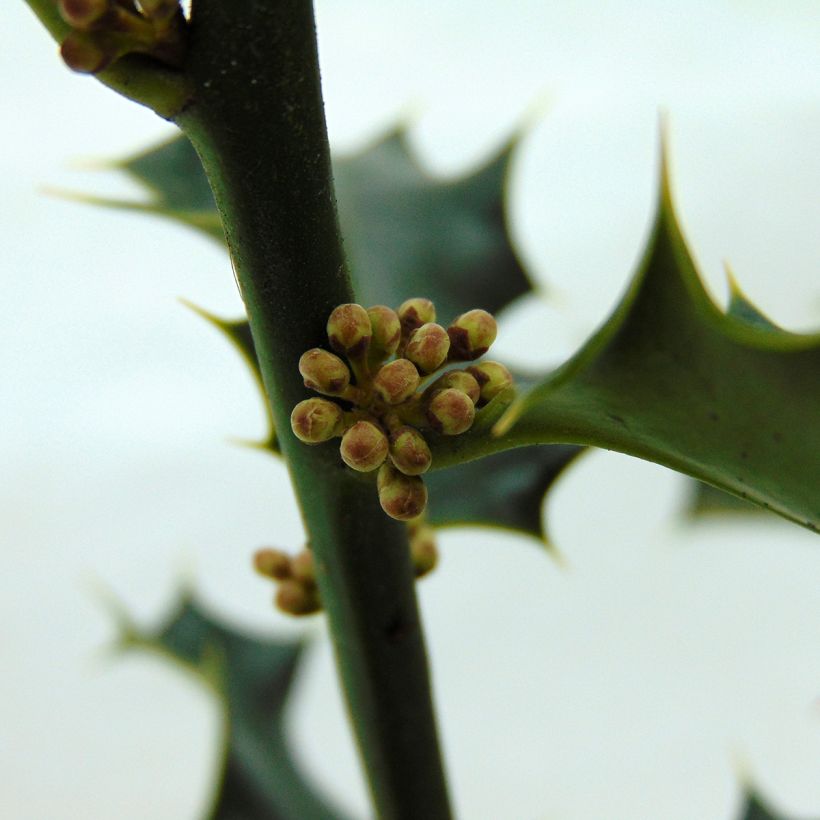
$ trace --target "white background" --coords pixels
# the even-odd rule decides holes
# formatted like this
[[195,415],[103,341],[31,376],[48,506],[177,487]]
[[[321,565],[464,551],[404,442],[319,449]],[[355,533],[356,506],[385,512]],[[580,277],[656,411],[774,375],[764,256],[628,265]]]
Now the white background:
[[[0,28],[0,214],[0,815],[11,820],[197,819],[206,806],[216,760],[217,711],[200,687],[151,657],[108,660],[102,650],[114,632],[93,590],[102,582],[147,623],[162,617],[185,578],[228,621],[261,632],[307,630],[315,640],[288,718],[300,759],[344,805],[364,816],[366,801],[338,697],[322,619],[294,625],[271,610],[267,585],[248,570],[251,551],[266,542],[297,550],[303,535],[282,465],[227,441],[262,431],[262,413],[251,379],[221,337],[176,302],[181,295],[219,314],[238,315],[240,306],[226,257],[214,243],[168,224],[72,204],[42,194],[45,185],[138,196],[121,178],[78,167],[76,160],[120,156],[171,133],[169,126],[93,82],[70,74],[22,0],[8,0]],[[563,570],[528,539],[472,529],[442,534],[442,568],[420,586],[455,805],[466,820],[729,820],[737,810],[741,777],[754,777],[777,807],[796,816],[820,815],[820,544],[816,536],[773,518],[689,524],[682,517],[687,483],[669,471],[614,454],[595,453],[582,460],[558,485],[546,508],[554,540],[567,561]],[[322,0],[318,9],[328,119],[334,147],[352,150],[401,118],[411,120],[418,155],[438,173],[457,173],[481,158],[525,119],[532,124],[513,167],[508,193],[512,232],[543,293],[511,309],[503,319],[499,355],[526,362],[552,361],[571,352],[612,307],[635,264],[650,219],[656,172],[659,109],[669,114],[675,192],[684,227],[715,299],[725,300],[722,260],[729,259],[751,299],[792,330],[818,326],[820,235],[820,17],[815,0],[666,2],[415,2]]]

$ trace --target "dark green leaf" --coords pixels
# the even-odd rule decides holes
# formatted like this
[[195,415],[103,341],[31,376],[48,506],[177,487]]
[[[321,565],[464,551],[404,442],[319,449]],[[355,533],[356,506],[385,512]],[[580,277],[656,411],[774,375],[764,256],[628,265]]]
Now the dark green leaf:
[[354,156],[337,160],[334,165],[341,226],[357,296],[365,304],[384,304],[395,307],[411,296],[426,296],[436,304],[438,315],[445,323],[467,309],[482,308],[495,313],[517,297],[531,291],[532,286],[517,259],[507,231],[504,212],[504,187],[516,141],[512,139],[489,163],[471,175],[447,182],[426,176],[409,151],[404,130],[397,130],[370,148]]
[[424,478],[429,490],[428,517],[433,526],[476,525],[507,528],[529,534],[546,541],[547,535],[542,525],[541,509],[544,498],[551,485],[563,470],[584,448],[571,445],[553,445],[515,449],[435,472]]
[[779,813],[775,813],[766,805],[761,800],[758,795],[751,793],[746,796],[739,820],[788,820],[785,816]]
[[[467,309],[481,307],[494,313],[533,288],[516,257],[507,231],[504,212],[504,187],[516,140],[510,140],[490,162],[471,175],[449,181],[434,179],[425,174],[408,150],[405,132],[399,129],[359,154],[335,159],[334,166],[340,222],[357,298],[364,304],[385,304],[394,307],[413,295],[432,299],[445,323]],[[223,240],[219,218],[208,184],[194,150],[185,138],[180,136],[117,165],[149,189],[152,197],[148,204],[84,198],[88,201],[168,216]]]
[[289,750],[283,723],[284,712],[303,645],[299,642],[283,642],[246,636],[216,622],[189,598],[181,602],[173,616],[156,631],[142,631],[129,624],[124,630],[122,641],[124,647],[151,649],[172,658],[191,670],[215,692],[225,711],[225,754],[220,789],[209,816],[213,820],[339,820],[343,815],[330,808],[316,794],[296,766]]
[[504,437],[484,450],[497,450],[514,444],[568,442],[606,447],[661,463],[767,508],[816,531],[820,521],[820,335],[801,336],[720,311],[705,293],[677,223],[664,171],[660,208],[644,259],[624,299],[607,322],[574,357],[513,406],[495,430]]

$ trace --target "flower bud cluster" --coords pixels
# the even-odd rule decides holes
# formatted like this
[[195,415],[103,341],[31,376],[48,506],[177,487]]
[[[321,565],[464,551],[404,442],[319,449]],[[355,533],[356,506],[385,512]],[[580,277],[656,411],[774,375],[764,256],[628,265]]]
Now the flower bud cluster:
[[58,9],[62,18],[72,28],[61,44],[61,54],[68,67],[77,72],[94,74],[100,72],[125,54],[138,53],[148,55],[170,66],[179,67],[183,59],[187,25],[178,0],[140,0],[136,3],[129,0],[58,0]]
[[254,556],[254,567],[259,574],[275,582],[278,588],[274,599],[277,608],[288,614],[296,616],[310,615],[320,611],[322,607],[316,583],[313,553],[308,547],[293,557],[286,552],[272,548],[264,548],[257,551]]
[[328,345],[333,351],[315,347],[301,355],[299,367],[305,386],[329,398],[311,398],[297,404],[290,418],[294,434],[306,444],[318,444],[341,435],[340,455],[345,465],[361,473],[378,471],[377,490],[382,509],[394,519],[411,521],[424,513],[428,493],[421,477],[432,466],[432,455],[425,435],[429,430],[444,436],[457,436],[472,428],[477,411],[514,382],[508,370],[500,363],[484,361],[436,374],[453,362],[473,362],[485,353],[496,338],[497,328],[493,316],[480,308],[460,315],[446,328],[436,322],[436,308],[429,299],[415,298],[406,301],[395,311],[381,304],[367,309],[357,304],[343,304],[333,310],[327,322]]

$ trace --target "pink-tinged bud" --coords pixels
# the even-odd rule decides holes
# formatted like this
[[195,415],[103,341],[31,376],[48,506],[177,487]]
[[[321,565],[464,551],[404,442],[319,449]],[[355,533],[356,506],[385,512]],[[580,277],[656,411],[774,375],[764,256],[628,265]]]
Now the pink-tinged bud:
[[402,303],[397,312],[401,324],[403,337],[407,338],[415,330],[425,324],[435,322],[436,318],[436,313],[434,304],[429,299],[421,298],[411,298]]
[[406,425],[395,430],[390,437],[390,458],[395,467],[405,475],[420,475],[424,473],[430,468],[432,461],[432,456],[429,446],[420,432],[412,426]]
[[303,584],[308,587],[315,586],[316,581],[314,557],[311,550],[304,549],[291,559],[290,566],[292,577]]
[[485,353],[496,339],[497,331],[497,325],[493,316],[484,310],[476,309],[467,312],[458,317],[450,326],[447,331],[451,340],[450,358],[454,360],[475,360]]
[[382,305],[376,305],[367,310],[371,325],[371,356],[380,360],[385,359],[394,354],[398,348],[401,337],[401,326],[397,313],[390,308]]
[[441,390],[449,388],[455,388],[467,394],[474,404],[479,400],[480,392],[480,387],[474,376],[467,371],[457,370],[451,370],[441,376],[430,385],[425,392],[427,398],[430,398]]
[[513,385],[514,381],[512,374],[504,365],[493,361],[485,361],[468,368],[469,372],[474,376],[480,387],[480,402],[483,406],[504,390]]
[[377,395],[389,405],[401,404],[414,394],[420,382],[418,371],[413,363],[406,359],[397,359],[382,367],[374,378],[373,387]]
[[311,398],[297,404],[291,414],[291,426],[294,433],[302,442],[309,444],[317,444],[327,441],[342,432],[343,412],[339,406],[332,402],[318,398]]
[[338,395],[344,392],[350,382],[350,372],[346,364],[337,356],[320,348],[314,348],[304,353],[299,360],[299,371],[303,378],[306,387],[328,395]]
[[321,608],[321,604],[317,590],[313,587],[309,587],[295,579],[286,579],[279,585],[275,598],[276,605],[281,611],[294,616],[303,616],[318,612]]
[[422,479],[417,476],[407,476],[395,469],[390,463],[385,463],[378,473],[377,486],[380,504],[387,515],[395,519],[405,521],[418,517],[424,510],[427,503],[427,491]]
[[453,388],[447,388],[435,394],[427,404],[427,418],[430,424],[436,431],[445,435],[458,435],[469,429],[474,421],[475,407],[469,396],[460,390]]
[[447,331],[439,325],[434,323],[427,323],[418,328],[410,335],[409,340],[404,352],[405,357],[414,363],[422,373],[428,374],[435,371],[445,362],[450,348],[450,341]]
[[76,29],[87,30],[100,20],[109,10],[111,5],[109,0],[59,0],[58,8],[60,15],[66,23]]
[[410,552],[416,578],[420,578],[430,573],[438,564],[439,556],[433,528],[426,526],[419,526],[411,536],[410,541]]
[[282,580],[291,577],[291,560],[289,555],[281,550],[269,548],[263,548],[258,550],[254,555],[254,568],[259,574],[271,579]]
[[346,464],[353,469],[360,472],[370,472],[381,466],[387,457],[389,448],[388,439],[380,427],[370,421],[358,421],[344,433],[340,448],[341,457]]
[[61,56],[67,67],[78,73],[95,74],[103,70],[116,58],[116,54],[111,54],[104,50],[93,40],[77,31],[72,31],[64,39],[61,46]]
[[337,306],[330,315],[327,325],[327,332],[330,343],[334,350],[352,357],[359,357],[366,352],[371,340],[371,323],[367,311],[360,305],[353,303]]

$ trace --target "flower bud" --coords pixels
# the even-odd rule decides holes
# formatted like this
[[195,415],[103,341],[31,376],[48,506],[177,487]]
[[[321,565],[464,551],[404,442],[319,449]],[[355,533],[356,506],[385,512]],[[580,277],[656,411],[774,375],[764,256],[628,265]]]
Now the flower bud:
[[450,358],[456,360],[474,360],[485,353],[495,340],[497,333],[497,325],[493,316],[484,310],[476,309],[467,312],[456,318],[447,331],[451,341]]
[[436,431],[445,435],[458,435],[469,429],[473,423],[475,412],[475,407],[469,396],[460,390],[453,388],[447,388],[435,394],[427,404],[427,418],[430,424]]
[[474,376],[467,371],[459,370],[451,370],[441,376],[430,385],[425,392],[427,397],[431,398],[436,393],[443,389],[452,388],[460,390],[468,395],[474,404],[479,400],[480,392],[480,387]]
[[263,548],[258,550],[254,555],[254,568],[259,574],[271,579],[282,580],[291,576],[291,560],[289,555],[281,550],[269,548]]
[[72,70],[80,73],[95,74],[107,67],[119,55],[110,53],[102,48],[94,40],[78,31],[71,31],[61,43],[61,56],[66,65]]
[[310,549],[304,549],[291,559],[290,564],[290,569],[292,577],[306,586],[309,587],[316,584],[314,556]]
[[358,421],[343,434],[340,450],[342,460],[351,468],[360,472],[369,472],[381,466],[388,454],[389,446],[385,433],[374,423],[367,421]]
[[383,366],[374,378],[373,387],[377,395],[388,404],[393,405],[400,404],[412,396],[418,387],[420,380],[418,371],[411,361],[401,358],[389,363]]
[[397,470],[389,463],[385,463],[379,471],[377,482],[379,501],[386,514],[397,520],[408,520],[418,517],[424,510],[427,503],[427,490],[421,478],[417,476],[407,476]]
[[337,356],[320,348],[314,348],[304,353],[299,360],[299,370],[304,379],[305,386],[309,388],[328,395],[340,395],[350,383],[350,372],[346,364]]
[[97,22],[109,11],[110,5],[109,0],[59,0],[59,12],[64,21],[74,28],[86,30]]
[[407,338],[415,330],[424,324],[435,322],[436,317],[436,313],[434,305],[429,299],[421,298],[411,298],[402,303],[397,312],[401,324],[403,337]]
[[317,444],[328,440],[341,432],[343,417],[343,410],[335,403],[319,398],[311,398],[298,403],[294,408],[291,415],[291,427],[297,438],[308,444]]
[[474,376],[480,387],[480,404],[486,404],[505,389],[513,385],[514,381],[512,374],[504,365],[493,361],[485,361],[467,368],[469,372]]
[[429,446],[420,432],[412,426],[406,425],[395,430],[390,437],[390,458],[395,467],[405,475],[419,475],[424,473],[430,468],[432,461],[432,456]]
[[447,331],[439,325],[431,322],[425,324],[413,331],[404,352],[405,357],[411,361],[424,373],[431,373],[438,369],[446,360],[450,346],[450,341]]
[[401,335],[401,326],[397,313],[390,308],[382,305],[372,306],[367,311],[371,325],[371,355],[381,360],[385,359],[394,354],[399,346]]
[[432,571],[437,565],[439,557],[433,529],[428,526],[422,526],[410,535],[410,552],[416,578],[420,578]]
[[361,355],[366,351],[371,339],[371,323],[367,311],[360,305],[353,303],[348,303],[336,307],[330,315],[327,325],[327,334],[331,345],[337,352],[356,357]]
[[282,611],[290,615],[299,616],[313,614],[321,609],[321,603],[316,589],[308,586],[294,579],[285,579],[279,586],[275,598],[276,606]]

